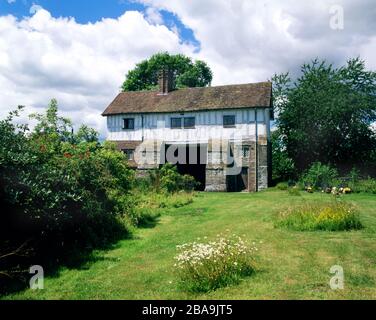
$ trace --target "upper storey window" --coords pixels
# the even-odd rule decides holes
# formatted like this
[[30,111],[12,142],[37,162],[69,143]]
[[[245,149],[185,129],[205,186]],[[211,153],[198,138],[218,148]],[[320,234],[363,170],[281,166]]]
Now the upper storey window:
[[135,126],[135,122],[134,118],[124,118],[123,121],[123,129],[126,130],[134,130]]
[[195,127],[195,117],[186,117],[184,118],[171,118],[171,129],[183,129],[181,128],[188,129],[194,129]]
[[171,118],[171,128],[174,129],[181,129],[182,127],[182,118]]
[[225,115],[223,118],[223,124],[224,128],[231,128],[235,127],[235,115]]
[[188,118],[184,118],[184,128],[187,129],[194,129],[195,127],[195,118],[193,117],[186,117]]

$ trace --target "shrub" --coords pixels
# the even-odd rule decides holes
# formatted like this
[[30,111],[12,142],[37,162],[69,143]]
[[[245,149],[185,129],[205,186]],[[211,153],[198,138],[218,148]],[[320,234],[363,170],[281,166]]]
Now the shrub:
[[301,196],[301,195],[300,191],[298,187],[291,187],[293,188],[288,188],[288,190],[287,190],[289,195],[292,196]]
[[198,188],[198,183],[193,176],[187,175],[183,175],[181,181],[180,189],[185,191],[190,192],[194,191],[197,186]]
[[330,203],[313,204],[307,204],[290,208],[280,214],[275,224],[278,227],[286,227],[293,230],[302,231],[313,231],[317,230],[334,231],[342,231],[355,229],[361,229],[362,225],[359,218],[359,215],[356,210],[352,205],[337,200]]
[[276,187],[278,190],[282,190],[284,191],[288,190],[289,186],[288,183],[284,182],[280,182],[282,183],[278,183],[276,186]]
[[319,162],[313,164],[307,172],[302,178],[302,183],[307,187],[311,187],[317,190],[326,188],[331,187],[336,184],[336,179],[338,179],[338,174],[336,169],[331,167],[327,165],[324,165]]
[[255,265],[254,254],[258,249],[254,247],[250,247],[239,237],[223,237],[219,236],[215,241],[204,243],[197,243],[195,242],[181,245],[177,247],[180,252],[175,258],[177,262],[175,266],[177,267],[182,286],[189,291],[200,292],[207,292],[222,287],[238,283],[242,277],[251,275],[255,270]]
[[368,179],[353,181],[349,183],[349,186],[353,192],[358,193],[365,193],[376,194],[376,180],[374,179],[368,178]]
[[194,193],[181,192],[172,194],[166,193],[142,193],[134,192],[131,200],[134,206],[127,216],[128,216],[132,225],[139,227],[143,227],[147,226],[154,225],[156,221],[160,216],[161,214],[166,212],[170,209],[175,208],[179,208],[189,204],[193,202]]
[[157,192],[162,192],[173,193],[177,192],[182,191],[192,192],[198,185],[193,176],[187,175],[182,175],[178,173],[177,167],[171,164],[167,163],[159,169],[151,171],[149,177],[149,181],[151,188]]
[[[79,136],[72,134],[68,120],[58,117],[56,101],[52,101],[45,115],[34,115],[38,122],[35,128],[30,135],[28,127],[14,124],[14,117],[18,115],[18,111],[11,113],[9,117],[0,121],[0,199],[2,210],[0,225],[0,257],[2,252],[12,252],[25,242],[29,246],[22,249],[29,252],[32,247],[32,256],[28,257],[39,263],[49,264],[54,261],[64,261],[73,250],[89,250],[96,247],[104,247],[120,237],[126,235],[129,230],[124,222],[132,207],[129,197],[133,179],[133,172],[128,167],[125,157],[110,144],[101,145],[96,139],[96,134],[87,128],[80,129]],[[22,258],[23,252],[15,258],[0,260],[0,270],[12,270],[18,266],[22,268],[20,259],[28,265],[27,258]]]
[[157,220],[160,216],[160,214],[159,210],[153,209],[148,202],[144,202],[138,201],[140,202],[135,202],[135,206],[131,212],[130,213],[129,217],[131,220],[131,222],[134,226],[139,227],[146,227],[153,226],[155,225]]

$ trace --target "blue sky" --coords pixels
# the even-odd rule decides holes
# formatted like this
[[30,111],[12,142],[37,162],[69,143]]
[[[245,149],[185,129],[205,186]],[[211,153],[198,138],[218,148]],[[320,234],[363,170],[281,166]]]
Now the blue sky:
[[[139,62],[158,52],[180,53],[207,62],[213,72],[213,85],[259,82],[270,79],[274,74],[289,71],[296,75],[299,71],[301,64],[317,57],[342,66],[347,59],[359,56],[365,60],[368,69],[376,70],[376,11],[375,0],[155,0],[0,0],[0,119],[19,104],[27,107],[27,113],[41,112],[52,98],[57,98],[62,115],[69,117],[76,123],[83,123],[96,128],[105,135],[107,125],[101,114],[118,93],[127,73]],[[334,28],[331,22],[343,19],[342,28]]]
[[[96,22],[106,18],[112,18],[116,19],[126,11],[138,11],[144,13],[146,9],[145,5],[134,1],[120,0],[32,0],[0,0],[0,16],[10,14],[20,19],[31,15],[30,11],[33,5],[40,6],[50,12],[53,17],[74,17],[77,22],[83,24]],[[160,10],[163,20],[163,24],[170,28],[177,27],[182,40],[191,43],[199,49],[199,43],[195,37],[191,29],[187,28],[178,18],[175,14],[165,10]]]
[[118,18],[125,10],[143,10],[144,6],[135,2],[115,0],[36,0],[15,0],[15,3],[10,0],[1,0],[1,5],[0,14],[11,14],[21,18],[24,16],[30,16],[29,10],[33,4],[42,6],[43,8],[47,10],[55,17],[63,16],[66,17],[74,17],[76,21],[81,23],[94,22],[101,20],[103,17],[114,18]]

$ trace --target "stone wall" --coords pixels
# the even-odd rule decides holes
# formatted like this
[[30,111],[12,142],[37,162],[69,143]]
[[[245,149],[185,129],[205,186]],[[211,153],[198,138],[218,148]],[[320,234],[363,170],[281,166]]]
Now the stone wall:
[[268,160],[269,156],[269,148],[270,146],[266,137],[260,137],[259,139],[258,152],[258,190],[260,191],[268,188],[269,184],[269,169],[270,165]]
[[[257,149],[255,140],[245,140],[241,143],[237,143],[221,140],[209,140],[207,150],[208,150],[206,172],[206,182],[205,191],[212,192],[223,192],[231,190],[228,183],[236,183],[236,179],[248,174],[248,179],[246,188],[250,192],[254,192],[263,190],[269,187],[271,176],[271,150],[269,140],[264,136],[260,136],[258,142]],[[124,142],[118,142],[119,149],[131,148],[135,148],[135,161],[130,164],[137,169],[137,176],[141,177],[146,176],[150,169],[158,168],[163,162],[165,150],[163,141],[155,140],[150,140],[143,142],[134,142],[130,143]],[[235,161],[234,166],[229,166],[229,161],[232,156]],[[256,150],[258,155],[258,158],[256,162]],[[256,170],[256,164],[258,164],[258,170]]]
[[206,171],[206,184],[205,191],[210,192],[222,192],[227,191],[226,176],[226,164],[227,156],[229,149],[229,145],[227,141],[217,140],[211,139],[208,144],[208,153]]

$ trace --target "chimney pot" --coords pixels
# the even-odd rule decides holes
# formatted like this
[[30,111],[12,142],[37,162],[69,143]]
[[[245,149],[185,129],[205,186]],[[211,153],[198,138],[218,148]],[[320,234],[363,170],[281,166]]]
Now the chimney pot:
[[174,89],[174,77],[173,72],[169,69],[165,68],[161,70],[160,69],[158,82],[159,84],[159,94],[166,95]]

